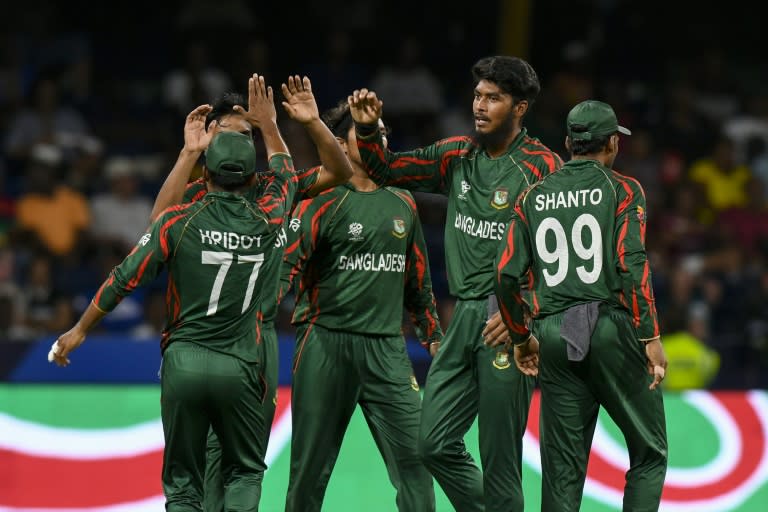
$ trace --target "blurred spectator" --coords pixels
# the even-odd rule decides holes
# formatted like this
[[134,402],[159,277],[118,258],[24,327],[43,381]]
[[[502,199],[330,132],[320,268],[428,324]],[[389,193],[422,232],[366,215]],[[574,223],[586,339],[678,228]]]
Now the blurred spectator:
[[[701,335],[697,335],[696,331],[701,329],[693,325],[686,330],[682,330],[665,333],[663,337],[664,348],[668,362],[667,375],[662,385],[666,391],[679,391],[706,388],[712,383],[720,367],[720,355],[706,345]],[[694,314],[689,318],[692,324],[707,321]]]
[[[369,74],[362,64],[363,60],[353,56],[353,40],[348,33],[340,30],[334,30],[326,33],[324,37],[322,52],[313,54],[316,59],[301,66],[302,72],[308,75],[312,81],[313,92],[321,111],[335,106],[339,100],[347,97],[353,90],[368,86]],[[390,115],[388,103],[386,115]]]
[[753,178],[750,169],[745,165],[736,163],[733,142],[726,137],[721,137],[716,143],[709,154],[693,162],[688,171],[688,178],[694,183],[701,185],[704,191],[707,205],[710,211],[705,221],[710,224],[718,212],[731,207],[745,207],[749,202],[748,188],[752,185]]
[[82,154],[98,154],[101,150],[101,142],[91,134],[89,126],[81,113],[72,107],[61,102],[59,95],[59,86],[55,77],[43,75],[35,84],[26,107],[20,110],[10,121],[4,143],[4,148],[9,158],[16,162],[23,162],[29,158],[36,147],[42,144],[50,145],[60,150],[62,162],[71,164]]
[[207,103],[229,91],[232,85],[231,79],[223,69],[213,62],[208,44],[201,40],[191,38],[184,43],[183,52],[183,64],[169,70],[163,78],[163,97],[165,104],[172,108],[176,114],[185,119],[188,113],[197,106]]
[[393,132],[391,144],[396,147],[417,147],[439,138],[438,115],[444,104],[442,88],[438,77],[424,60],[422,41],[413,35],[406,35],[400,39],[395,62],[377,69],[371,81],[371,87],[385,103],[385,121],[392,126]]
[[26,278],[22,281],[19,294],[21,301],[24,318],[23,324],[37,336],[61,332],[71,327],[74,320],[74,313],[72,309],[71,297],[66,294],[56,286],[53,277],[53,260],[47,255],[43,253],[37,253],[31,258],[24,274]]
[[58,256],[65,256],[76,250],[91,222],[90,212],[87,199],[84,195],[64,184],[59,176],[62,159],[60,150],[55,146],[38,144],[33,149],[26,171],[26,189],[17,202],[17,229],[22,239],[26,241],[27,245],[41,247]]
[[94,242],[101,244],[116,244],[120,252],[125,253],[133,247],[149,225],[152,206],[150,199],[140,194],[140,180],[136,163],[131,157],[123,156],[115,156],[106,161],[104,168],[104,173],[108,181],[108,190],[91,198],[90,205],[93,219],[90,230]]
[[133,338],[154,341],[159,340],[166,323],[166,312],[165,293],[161,290],[152,290],[146,297],[144,301],[144,310],[140,324],[131,329],[130,333]]
[[19,289],[11,283],[2,283],[0,286],[0,343],[7,341],[29,341],[34,338],[35,332],[24,324],[23,319],[22,305],[19,299],[20,295]]

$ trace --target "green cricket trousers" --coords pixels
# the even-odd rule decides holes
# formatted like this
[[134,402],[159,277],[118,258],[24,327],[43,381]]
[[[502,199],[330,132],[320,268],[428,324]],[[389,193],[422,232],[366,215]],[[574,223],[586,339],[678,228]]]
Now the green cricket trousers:
[[[460,512],[486,511],[491,512],[522,512],[524,508],[522,484],[522,446],[535,379],[524,375],[515,368],[512,357],[503,347],[490,348],[483,344],[482,332],[488,318],[487,299],[474,300],[458,300],[449,326],[438,353],[432,362],[426,380],[419,437],[419,449],[422,459],[444,491],[455,509]],[[482,473],[466,449],[464,438],[477,416]]]
[[203,510],[203,482],[206,460],[206,445],[209,429],[213,429],[220,440],[222,448],[221,467],[225,487],[224,508],[227,512],[257,511],[264,469],[265,439],[265,424],[260,404],[264,391],[259,365],[247,363],[235,357],[214,351],[193,343],[176,341],[170,344],[164,352],[161,373],[161,412],[165,442],[162,476],[167,512],[198,512]]
[[647,370],[645,352],[628,313],[602,304],[591,340],[590,350],[583,361],[573,362],[567,359],[567,344],[560,336],[562,313],[535,320],[533,328],[540,344],[539,381],[541,392],[540,427],[540,447],[542,466],[542,512],[578,511],[581,503],[591,445],[600,405],[623,432],[628,449],[630,467],[626,474],[623,511],[627,512],[658,511],[667,465],[667,441],[662,391],[648,389],[652,379]]
[[[318,326],[299,325],[297,329],[297,345],[295,354],[292,390],[292,429],[290,475],[285,510],[289,512],[307,512],[320,511],[326,489],[347,428],[355,408],[359,404],[386,466],[390,480],[397,492],[396,505],[401,512],[428,512],[436,510],[432,477],[420,461],[417,452],[417,438],[421,404],[421,397],[402,336],[369,336],[329,330]],[[365,510],[366,503],[350,503],[348,510]]]
[[[261,408],[265,427],[263,432],[264,436],[263,442],[266,452],[276,409],[279,374],[278,347],[278,337],[273,321],[262,325],[262,354],[261,377],[266,389],[257,405]],[[225,484],[221,468],[221,460],[222,456],[221,443],[212,428],[208,436],[204,485],[204,512],[224,512],[224,488]]]

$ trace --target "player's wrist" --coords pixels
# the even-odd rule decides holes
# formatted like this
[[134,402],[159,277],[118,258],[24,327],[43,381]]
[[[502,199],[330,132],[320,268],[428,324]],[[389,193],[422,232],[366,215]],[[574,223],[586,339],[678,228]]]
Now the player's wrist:
[[521,347],[529,343],[533,338],[533,335],[530,331],[527,336],[521,341],[517,340],[513,340],[513,345],[516,347]]
[[656,337],[642,339],[642,338],[639,340],[642,344],[647,346],[649,344],[657,341],[661,342],[661,337],[659,336],[654,336]]

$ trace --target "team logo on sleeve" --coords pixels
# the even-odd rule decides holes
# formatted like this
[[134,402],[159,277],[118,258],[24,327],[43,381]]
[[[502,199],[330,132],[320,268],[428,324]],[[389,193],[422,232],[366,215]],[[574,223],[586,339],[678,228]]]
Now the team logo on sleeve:
[[507,350],[499,350],[496,354],[495,358],[492,363],[495,368],[501,370],[509,368],[511,364],[509,360],[509,356]]
[[640,222],[644,222],[646,219],[646,213],[642,206],[637,206],[636,213],[637,211],[637,217]]
[[142,246],[146,246],[149,242],[151,239],[151,233],[147,233],[142,236],[138,242],[138,244]]
[[406,225],[404,220],[396,217],[393,221],[393,229],[392,233],[395,237],[400,238],[405,237],[406,233]]
[[495,191],[492,199],[491,206],[497,209],[503,209],[509,207],[509,193],[507,189],[502,188]]
[[350,241],[361,241],[365,238],[362,236],[363,224],[355,222],[349,225],[349,233],[348,231]]

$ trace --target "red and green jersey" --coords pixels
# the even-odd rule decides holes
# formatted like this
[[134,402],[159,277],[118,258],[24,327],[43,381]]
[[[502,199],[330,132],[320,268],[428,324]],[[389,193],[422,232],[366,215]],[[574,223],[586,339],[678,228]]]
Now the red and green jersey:
[[[266,276],[272,276],[271,281],[265,281],[263,286],[272,288],[263,290],[265,299],[261,304],[261,318],[264,323],[273,322],[277,314],[278,306],[277,297],[279,282],[279,274],[282,261],[282,254],[264,262],[262,269]],[[309,191],[316,182],[321,166],[317,166],[296,172],[298,182],[295,193],[286,198],[286,221],[295,205],[300,201],[309,197]],[[199,179],[188,184],[184,197],[184,202],[190,202],[203,198],[207,192],[204,180]],[[269,171],[258,175],[258,182],[246,192],[245,197],[254,202],[260,198],[273,173]],[[277,247],[283,250],[286,244],[287,236],[284,225],[280,231],[275,243]],[[271,296],[275,300],[269,300]]]
[[293,287],[296,297],[293,324],[316,324],[329,329],[359,334],[389,336],[402,334],[403,306],[409,313],[420,341],[424,344],[442,339],[432,287],[425,243],[414,200],[410,192],[390,187],[380,188],[371,192],[359,192],[351,185],[345,184],[319,194],[316,198],[299,203],[288,226],[289,243],[282,273],[281,295]]
[[509,218],[511,207],[517,197],[526,187],[558,169],[563,164],[560,157],[536,139],[529,136],[524,128],[503,156],[492,158],[470,137],[457,137],[445,139],[428,146],[411,151],[394,153],[384,148],[379,130],[368,136],[358,135],[358,145],[368,173],[375,182],[422,192],[442,193],[448,197],[445,231],[445,254],[450,294],[462,299],[483,298],[493,293],[494,271],[493,262]]
[[154,222],[125,260],[114,268],[93,299],[94,304],[103,311],[110,311],[137,287],[155,278],[164,268],[168,270],[167,319],[160,350],[177,340],[190,341],[253,363],[258,361],[256,312],[263,301],[273,299],[264,295],[274,277],[264,272],[263,266],[278,251],[276,244],[285,215],[286,199],[295,193],[297,179],[290,156],[280,153],[270,159],[270,167],[274,171],[261,196],[254,202],[241,195],[227,192],[209,192],[200,200],[169,208]]
[[641,341],[660,335],[651,281],[651,273],[645,250],[646,204],[643,190],[639,182],[603,166],[595,160],[578,159],[569,161],[561,170],[530,187],[519,199],[498,254],[496,291],[505,322],[515,336],[516,341],[521,341],[528,333],[523,320],[522,301],[519,291],[519,280],[529,270],[530,308],[533,318],[559,313],[577,304],[598,301],[624,308],[631,313]]

